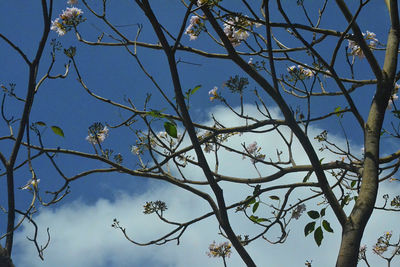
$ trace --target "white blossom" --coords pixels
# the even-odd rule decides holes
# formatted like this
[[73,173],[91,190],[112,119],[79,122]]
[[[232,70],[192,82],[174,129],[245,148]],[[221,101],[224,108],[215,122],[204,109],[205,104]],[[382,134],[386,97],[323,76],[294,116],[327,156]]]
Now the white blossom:
[[86,138],[86,140],[90,143],[96,145],[94,144],[99,144],[103,142],[105,142],[104,141],[108,135],[109,130],[107,126],[106,126],[96,134],[89,134]]
[[248,31],[242,30],[244,29],[240,29],[238,30],[233,32],[233,34],[234,38],[235,38],[240,41],[245,40],[249,37],[249,35]]
[[240,45],[242,41],[247,39],[249,37],[249,33],[245,28],[251,24],[246,20],[245,21],[247,22],[242,22],[240,18],[236,16],[235,18],[228,19],[224,24],[224,32],[234,47]]
[[209,1],[207,0],[198,0],[197,2],[197,6],[200,6],[207,3]]
[[[359,57],[361,59],[365,57],[365,56],[361,48],[356,42],[352,40],[348,40],[348,48],[350,49],[350,53],[351,55]],[[362,33],[363,36],[366,41],[369,41],[369,47],[372,49],[376,48],[377,45],[379,41],[378,40],[375,33],[368,31],[365,32],[367,33]]]
[[314,72],[311,70],[300,65],[298,65],[298,67],[300,71],[300,73],[306,76],[306,77],[310,77],[314,76]]
[[256,152],[258,147],[257,144],[257,143],[255,140],[254,142],[249,145],[248,145],[246,149],[249,154],[252,154]]
[[52,24],[50,29],[54,31],[60,36],[61,36],[65,35],[66,31],[66,29],[63,25],[63,24],[58,21],[61,19],[57,18],[53,21],[52,20]]
[[397,100],[398,100],[398,96],[397,94],[393,94],[389,100],[387,108],[389,110],[392,108],[393,104],[394,101]]
[[208,93],[210,96],[210,101],[214,101],[213,100],[218,98],[219,97],[217,92],[218,88],[216,85],[213,89],[208,92]]
[[190,20],[190,24],[193,24],[194,25],[199,23],[200,21],[200,17],[196,15],[192,16]]
[[287,70],[288,72],[292,72],[296,70],[296,67],[297,66],[293,65],[287,68]]
[[40,179],[35,179],[34,178],[30,179],[27,183],[27,184],[20,188],[20,189],[24,190],[31,189],[31,185],[32,186],[35,188],[37,188],[37,186],[40,181]]
[[196,16],[192,16],[190,20],[190,24],[188,26],[185,31],[185,34],[189,35],[191,41],[192,40],[196,40],[201,31],[202,25],[201,21],[199,16],[195,15]]
[[164,139],[168,137],[168,136],[167,132],[163,131],[161,131],[157,133],[157,137],[160,139]]
[[81,9],[74,7],[68,7],[60,16],[61,19],[66,20],[72,20],[76,18],[80,15],[84,13],[83,12]]
[[131,153],[138,155],[140,154],[140,150],[139,147],[135,146],[132,146],[131,149]]
[[324,74],[324,77],[329,78],[330,78],[332,74],[331,73],[329,70],[325,70],[326,74]]
[[315,74],[316,73],[312,70],[304,67],[300,65],[296,66],[294,65],[287,68],[287,71],[292,74],[297,75],[300,77],[302,75],[307,78],[313,77]]
[[[261,147],[258,147],[257,143],[255,140],[254,142],[247,146],[244,152],[244,153],[249,154],[252,156],[251,161],[254,165],[257,162],[265,159],[265,155],[258,152],[261,150]],[[243,155],[243,159],[247,158],[246,157],[246,155]]]
[[59,18],[56,18],[53,22],[52,20],[51,30],[55,31],[58,35],[63,36],[67,31],[71,30],[73,26],[75,26],[84,21],[82,17],[83,12],[81,9],[74,7],[67,7],[66,10],[63,10],[63,13],[59,15]]

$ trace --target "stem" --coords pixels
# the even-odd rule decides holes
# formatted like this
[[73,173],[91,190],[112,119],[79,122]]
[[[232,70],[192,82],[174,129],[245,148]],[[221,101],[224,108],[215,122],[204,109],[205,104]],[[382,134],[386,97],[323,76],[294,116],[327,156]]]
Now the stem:
[[145,13],[153,27],[167,57],[174,88],[177,103],[180,109],[183,120],[183,123],[187,131],[194,148],[198,161],[199,165],[202,169],[204,174],[212,189],[217,200],[218,206],[211,200],[208,201],[213,209],[220,224],[240,256],[247,266],[256,266],[254,262],[239,240],[231,227],[228,216],[222,189],[218,184],[215,179],[208,164],[201,147],[192,121],[186,105],[182,90],[176,63],[174,51],[171,48],[162,30],[161,26],[158,22],[149,4],[148,0],[144,0],[142,1],[136,0],[136,2],[142,9]]

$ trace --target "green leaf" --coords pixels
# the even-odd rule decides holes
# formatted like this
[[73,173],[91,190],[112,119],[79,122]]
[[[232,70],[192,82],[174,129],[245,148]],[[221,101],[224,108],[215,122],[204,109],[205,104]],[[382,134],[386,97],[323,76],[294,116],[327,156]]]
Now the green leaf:
[[310,210],[312,211],[308,211],[307,214],[308,214],[310,218],[314,219],[318,219],[320,216],[319,212],[314,210]]
[[260,222],[271,221],[265,218],[259,218],[256,220],[259,224]]
[[41,126],[46,126],[46,123],[42,122],[43,121],[41,121],[35,122],[36,125]]
[[325,158],[321,158],[319,161],[321,165],[322,163],[322,162],[324,159]]
[[251,215],[249,218],[250,218],[250,220],[254,221],[252,222],[257,222],[258,218],[258,216]]
[[[335,108],[334,111],[336,113],[341,111],[341,107],[339,106]],[[338,117],[342,116],[342,114],[340,113],[335,115]]]
[[334,232],[332,228],[331,227],[329,222],[325,220],[323,220],[322,225],[324,229],[328,232],[334,233],[332,232]]
[[351,187],[354,188],[354,186],[355,186],[357,181],[353,180],[351,183]]
[[155,118],[165,118],[165,116],[161,114],[165,109],[161,109],[163,110],[152,110],[148,112],[147,111],[147,115],[151,116]]
[[320,212],[320,216],[323,217],[325,216],[326,208],[323,208]]
[[249,202],[248,204],[250,205],[255,203],[256,201],[256,199],[254,198],[251,197],[253,196],[249,196],[245,199],[247,200],[251,198],[252,198]]
[[62,137],[64,137],[64,133],[62,129],[60,127],[56,126],[51,126],[52,131],[56,134]]
[[341,204],[341,206],[342,208],[349,203],[349,197],[350,199],[349,195],[347,195],[342,199]]
[[268,196],[271,198],[269,199],[275,200],[279,200],[280,198],[278,196],[274,195],[272,196]]
[[164,127],[168,135],[174,138],[175,138],[179,137],[177,135],[177,129],[175,124],[169,121],[168,121],[164,123]]
[[185,94],[185,99],[189,99],[191,95],[193,95],[196,91],[202,87],[201,85],[199,85],[195,86],[192,90],[191,88],[186,91]]
[[318,246],[320,246],[323,239],[323,232],[321,227],[318,227],[314,232],[314,239]]
[[314,221],[309,223],[305,226],[304,230],[305,236],[306,236],[312,232],[314,231],[315,226],[316,222]]
[[192,95],[198,90],[202,87],[202,85],[198,85],[196,86],[192,89],[190,91],[190,95]]
[[256,212],[259,206],[259,202],[256,202],[253,206],[252,210],[254,214]]

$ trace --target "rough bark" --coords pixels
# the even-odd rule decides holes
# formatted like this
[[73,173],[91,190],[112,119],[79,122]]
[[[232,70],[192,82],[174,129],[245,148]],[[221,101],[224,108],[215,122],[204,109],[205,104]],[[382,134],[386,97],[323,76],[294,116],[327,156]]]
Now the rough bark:
[[15,266],[12,261],[8,254],[7,250],[0,245],[0,266],[3,267],[15,267]]
[[[348,267],[357,266],[360,243],[366,225],[373,211],[375,205],[379,183],[379,148],[381,132],[387,105],[390,97],[392,93],[397,66],[397,62],[399,42],[399,24],[397,0],[391,0],[388,6],[391,22],[391,27],[388,38],[384,64],[380,75],[377,75],[378,82],[375,96],[372,102],[365,128],[364,137],[365,156],[364,161],[364,168],[359,196],[354,207],[343,228],[341,245],[336,265],[338,267]],[[347,9],[342,1],[337,0],[345,15],[348,20],[352,20]],[[353,23],[353,30],[358,28],[357,24]]]

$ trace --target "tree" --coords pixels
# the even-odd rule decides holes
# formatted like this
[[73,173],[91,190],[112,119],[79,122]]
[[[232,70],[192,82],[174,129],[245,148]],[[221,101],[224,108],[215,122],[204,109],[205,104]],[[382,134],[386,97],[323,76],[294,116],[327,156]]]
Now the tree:
[[[295,5],[288,1],[230,1],[214,0],[182,1],[173,21],[160,15],[166,7],[161,4],[146,0],[135,0],[138,24],[116,25],[108,13],[115,3],[102,2],[93,5],[83,0],[79,4],[83,9],[69,6],[55,19],[52,1],[42,0],[43,33],[33,59],[8,37],[0,33],[0,37],[24,62],[29,70],[25,97],[20,97],[22,89],[17,90],[15,84],[3,85],[2,119],[8,131],[0,139],[5,144],[0,155],[7,181],[7,229],[4,235],[6,260],[10,261],[13,245],[14,232],[25,219],[34,225],[34,237],[30,238],[42,258],[51,238],[41,246],[37,239],[38,227],[35,221],[36,205],[50,206],[67,198],[73,181],[104,173],[116,173],[164,181],[192,194],[209,205],[210,211],[184,222],[168,218],[166,214],[168,199],[149,200],[144,206],[144,214],[156,214],[161,221],[174,227],[169,233],[143,244],[130,237],[122,221],[115,218],[111,226],[120,230],[127,240],[137,245],[161,244],[180,239],[192,225],[213,216],[217,219],[221,235],[229,241],[219,244],[211,243],[208,254],[212,257],[221,257],[225,265],[233,247],[247,266],[261,265],[255,261],[246,246],[259,238],[274,243],[283,243],[289,237],[289,225],[297,220],[306,209],[310,221],[303,226],[305,235],[313,234],[316,244],[320,246],[325,235],[334,231],[326,216],[326,212],[332,212],[342,231],[336,266],[356,266],[360,258],[366,262],[365,249],[360,243],[370,217],[375,209],[397,211],[400,206],[399,196],[385,196],[383,206],[376,205],[380,182],[396,181],[400,153],[395,146],[388,147],[382,138],[387,136],[393,143],[400,137],[398,121],[400,113],[396,106],[398,85],[397,58],[399,43],[399,22],[397,0],[387,0],[387,42],[383,44],[384,34],[371,32],[358,20],[373,4],[367,0],[349,6],[342,0],[314,3],[298,0]],[[62,141],[53,141],[45,129],[51,129],[56,137],[65,137],[62,117],[56,124],[47,122],[45,114],[33,113],[37,96],[48,80],[65,78],[76,75],[78,83],[92,99],[104,104],[108,110],[119,110],[118,117],[108,116],[112,123],[95,122],[89,127],[86,141],[92,145],[92,152]],[[137,65],[143,76],[155,90],[135,87],[132,96],[120,96],[115,81],[113,92],[105,91],[101,94],[86,81],[87,69],[80,59],[81,50],[98,49],[123,49]],[[212,125],[199,123],[195,109],[205,104],[196,99],[204,88],[204,77],[184,76],[188,70],[200,71],[205,60],[225,62],[235,67],[236,73],[225,79],[222,90],[216,86],[208,93],[212,104],[218,103],[226,107],[237,120],[233,124],[214,116]],[[220,166],[228,164],[226,155],[243,158],[243,165],[258,176],[234,176],[220,171]],[[380,256],[392,245],[395,249],[393,256],[384,258],[390,263],[394,255],[398,255],[399,243],[390,244],[392,232],[379,238],[374,250]],[[41,169],[47,170],[49,163],[63,183],[54,190],[43,191],[45,175]],[[136,137],[131,149],[136,166],[127,161],[126,149],[133,141],[122,138],[106,149],[105,139],[118,134]],[[247,217],[249,229],[258,229],[258,234],[246,234],[242,228],[239,233],[232,227],[234,212]],[[241,138],[252,136],[260,140],[270,137],[272,133],[279,136],[281,144],[270,144],[277,149],[267,149],[256,142],[240,142]],[[245,196],[227,202],[227,184],[240,185]],[[31,173],[31,180],[17,192],[15,183],[16,173],[21,170]],[[61,49],[68,58],[64,74],[52,75]],[[72,157],[75,161],[91,160],[86,169],[70,168],[62,162]],[[17,208],[15,194],[26,194],[32,194],[27,208]],[[39,68],[45,49],[51,49],[51,58],[46,69]],[[89,22],[101,22],[107,27],[95,37]],[[158,54],[157,62],[147,62],[141,56],[149,51]],[[164,73],[152,76],[150,64],[165,66]],[[75,35],[75,44],[67,49],[62,38]],[[201,177],[194,177],[186,171],[189,167],[201,170]],[[266,236],[276,228],[280,231],[279,239],[272,240]],[[8,99],[17,103],[20,110],[9,112]],[[305,155],[299,160],[293,156],[299,146]],[[48,41],[51,29],[60,36],[58,40]],[[330,132],[344,139],[344,143],[332,141]],[[363,144],[363,154],[356,150],[355,141]],[[340,22],[324,19],[333,13]],[[316,135],[313,126],[325,129]],[[169,82],[158,82],[165,78],[167,69]],[[113,66],[98,66],[102,71]],[[370,103],[364,95],[374,96]],[[78,2],[69,0],[68,5],[74,5]],[[251,109],[248,103],[254,103],[255,109]],[[132,37],[134,26],[138,32]],[[141,89],[148,94],[140,96]],[[158,132],[161,124],[165,131]],[[16,213],[21,215],[16,222]]]

